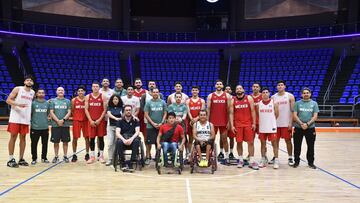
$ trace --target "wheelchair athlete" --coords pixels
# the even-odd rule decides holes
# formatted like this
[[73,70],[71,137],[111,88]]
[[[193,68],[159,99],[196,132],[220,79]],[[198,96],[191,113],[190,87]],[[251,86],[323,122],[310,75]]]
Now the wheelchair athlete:
[[[198,164],[201,167],[208,167],[208,165],[210,158],[211,149],[213,148],[215,137],[215,133],[213,124],[208,121],[207,118],[207,113],[205,110],[201,110],[199,114],[199,121],[196,122],[193,126],[193,137],[195,141],[194,144],[196,151],[197,149],[198,160],[200,160]],[[206,159],[202,159],[201,153],[202,149],[206,149]]]
[[[163,149],[164,165],[166,167],[168,167],[168,159],[167,152],[171,153],[172,157],[172,164],[173,168],[176,164],[174,163],[176,154],[176,151],[178,148],[181,154],[183,151],[185,141],[183,128],[178,124],[175,122],[176,118],[175,112],[171,112],[167,114],[167,122],[160,127],[159,132],[157,139],[157,144],[158,150]],[[181,139],[181,142],[179,147],[178,144]]]

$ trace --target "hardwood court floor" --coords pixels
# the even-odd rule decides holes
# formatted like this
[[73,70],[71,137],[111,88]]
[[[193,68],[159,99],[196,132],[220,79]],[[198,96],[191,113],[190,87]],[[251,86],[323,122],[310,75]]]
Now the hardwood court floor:
[[[313,170],[308,168],[305,162],[301,162],[301,167],[294,169],[287,166],[287,154],[283,151],[279,151],[281,166],[277,171],[269,167],[255,171],[248,168],[238,169],[234,166],[226,166],[220,165],[214,175],[208,174],[190,174],[187,165],[182,175],[172,174],[164,174],[159,176],[152,165],[140,171],[133,173],[114,172],[113,168],[97,163],[88,166],[83,160],[85,152],[81,150],[78,155],[80,160],[76,163],[44,164],[40,163],[35,166],[23,167],[16,169],[9,168],[5,165],[8,158],[7,146],[8,136],[6,131],[0,130],[0,202],[113,202],[118,201],[123,202],[128,200],[132,202],[328,202],[360,202],[360,164],[359,160],[360,146],[360,133],[318,133],[316,144],[316,157],[315,164],[321,169]],[[30,142],[28,138],[25,159],[30,162]],[[256,159],[260,157],[260,143],[256,139]],[[53,159],[53,145],[49,144],[48,160]],[[304,141],[302,157],[305,158],[306,145]],[[269,144],[268,149],[269,159],[273,155]],[[285,150],[285,144],[281,141],[281,149]],[[84,146],[81,140],[80,151]],[[16,146],[16,157],[18,153],[18,146]]]

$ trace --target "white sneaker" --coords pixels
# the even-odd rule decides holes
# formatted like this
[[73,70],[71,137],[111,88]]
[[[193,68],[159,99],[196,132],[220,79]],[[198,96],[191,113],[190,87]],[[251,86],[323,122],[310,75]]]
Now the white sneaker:
[[108,166],[112,165],[112,160],[110,159],[106,162],[106,166]]
[[262,158],[259,164],[259,168],[261,168],[266,167],[266,166],[268,162],[266,159],[267,158]]
[[243,168],[244,164],[243,160],[241,159],[239,159],[237,166],[237,168]]
[[273,168],[276,169],[280,168],[279,167],[279,161],[275,159],[274,162]]

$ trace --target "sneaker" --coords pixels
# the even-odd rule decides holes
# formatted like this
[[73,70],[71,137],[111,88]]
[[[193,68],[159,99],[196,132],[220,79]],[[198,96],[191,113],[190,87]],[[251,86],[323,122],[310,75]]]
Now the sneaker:
[[96,160],[94,156],[91,156],[87,162],[87,164],[91,164],[95,162]]
[[29,165],[24,159],[20,159],[18,163],[19,166],[29,166]]
[[273,168],[276,169],[280,168],[279,167],[279,161],[278,160],[274,160]]
[[230,151],[229,158],[230,159],[235,159],[235,157],[233,153],[231,152]]
[[208,160],[204,160],[203,165],[203,167],[208,167]]
[[106,162],[103,155],[101,155],[98,159],[99,162],[100,160],[100,163],[105,164]]
[[294,161],[293,158],[289,158],[288,160],[288,164],[289,166],[293,166],[294,165]]
[[249,165],[249,162],[247,158],[243,159],[243,166]]
[[109,166],[113,164],[112,159],[109,159],[106,163],[106,164],[104,165]]
[[240,159],[237,165],[237,168],[243,168],[244,166],[244,161]]
[[259,168],[258,163],[254,161],[254,162],[249,165],[249,168],[251,168],[255,170],[259,170]]
[[52,161],[52,163],[57,163],[59,160],[58,156],[55,156]]
[[71,163],[72,162],[77,162],[77,155],[74,154],[72,157]]
[[12,159],[7,162],[7,166],[13,168],[18,168],[19,166],[16,162],[14,158]]
[[36,160],[32,160],[31,165],[36,165],[37,161]]
[[135,171],[134,164],[135,163],[130,163],[128,169],[129,172],[134,172]]
[[265,154],[265,160],[267,164],[269,161],[266,155]]
[[266,167],[266,166],[268,162],[268,160],[266,158],[262,158],[259,164],[260,169],[261,168]]
[[86,154],[84,159],[86,160],[84,161],[88,161],[90,158],[90,157],[88,153]]
[[313,169],[317,169],[317,167],[313,164],[309,164],[309,166],[308,164],[309,168]]
[[66,155],[65,157],[64,155],[63,160],[65,163],[69,163],[69,159]]
[[128,166],[124,163],[122,163],[121,166],[121,170],[123,171],[127,171],[128,170]]
[[275,160],[275,157],[273,157],[272,160],[268,161],[268,164],[271,164],[269,165],[274,164]]
[[44,163],[50,163],[48,159],[46,158],[44,159],[42,159],[41,162]]
[[224,155],[221,151],[218,155],[218,159],[224,159]]
[[299,166],[299,165],[300,164],[295,162],[293,166],[291,167],[296,168]]
[[146,158],[145,163],[145,165],[149,165],[151,160],[150,158]]

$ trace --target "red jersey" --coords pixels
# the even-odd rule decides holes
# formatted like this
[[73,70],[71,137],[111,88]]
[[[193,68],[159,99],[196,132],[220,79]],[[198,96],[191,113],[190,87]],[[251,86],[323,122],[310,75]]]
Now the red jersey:
[[225,92],[219,96],[215,94],[217,93],[212,93],[211,100],[210,99],[211,104],[210,109],[210,116],[209,121],[215,126],[226,126],[228,122],[228,103],[227,93]]
[[[254,105],[257,106],[262,99],[262,97],[260,93],[256,98],[253,94],[249,95],[252,97],[254,101]],[[257,110],[256,113],[256,124],[259,124],[259,118]]]
[[[180,124],[178,124],[175,129],[174,132],[174,133],[171,139],[171,142],[179,142],[180,138],[184,139],[184,130]],[[162,135],[168,131],[173,128],[173,126],[167,123],[162,125],[161,124],[159,131]]]
[[73,106],[73,110],[72,114],[73,116],[73,120],[78,121],[83,121],[87,120],[87,118],[85,112],[85,100],[83,101],[79,100],[77,97],[74,99]]
[[189,110],[192,117],[193,118],[195,118],[199,116],[200,111],[202,107],[202,105],[201,98],[197,98],[199,99],[195,102],[191,97],[189,100]]
[[137,98],[141,98],[142,95],[146,93],[146,90],[144,89],[142,89],[139,93],[135,88],[134,92],[134,96],[139,97]]
[[99,94],[97,98],[93,97],[93,94],[90,94],[89,97],[89,104],[88,109],[91,119],[95,121],[96,120],[100,118],[104,110],[103,100],[102,98],[102,94]]
[[237,127],[246,127],[251,126],[252,122],[251,108],[248,100],[248,96],[246,94],[245,97],[241,100],[240,100],[236,97],[232,98],[234,99],[233,108],[234,106],[234,126]]

